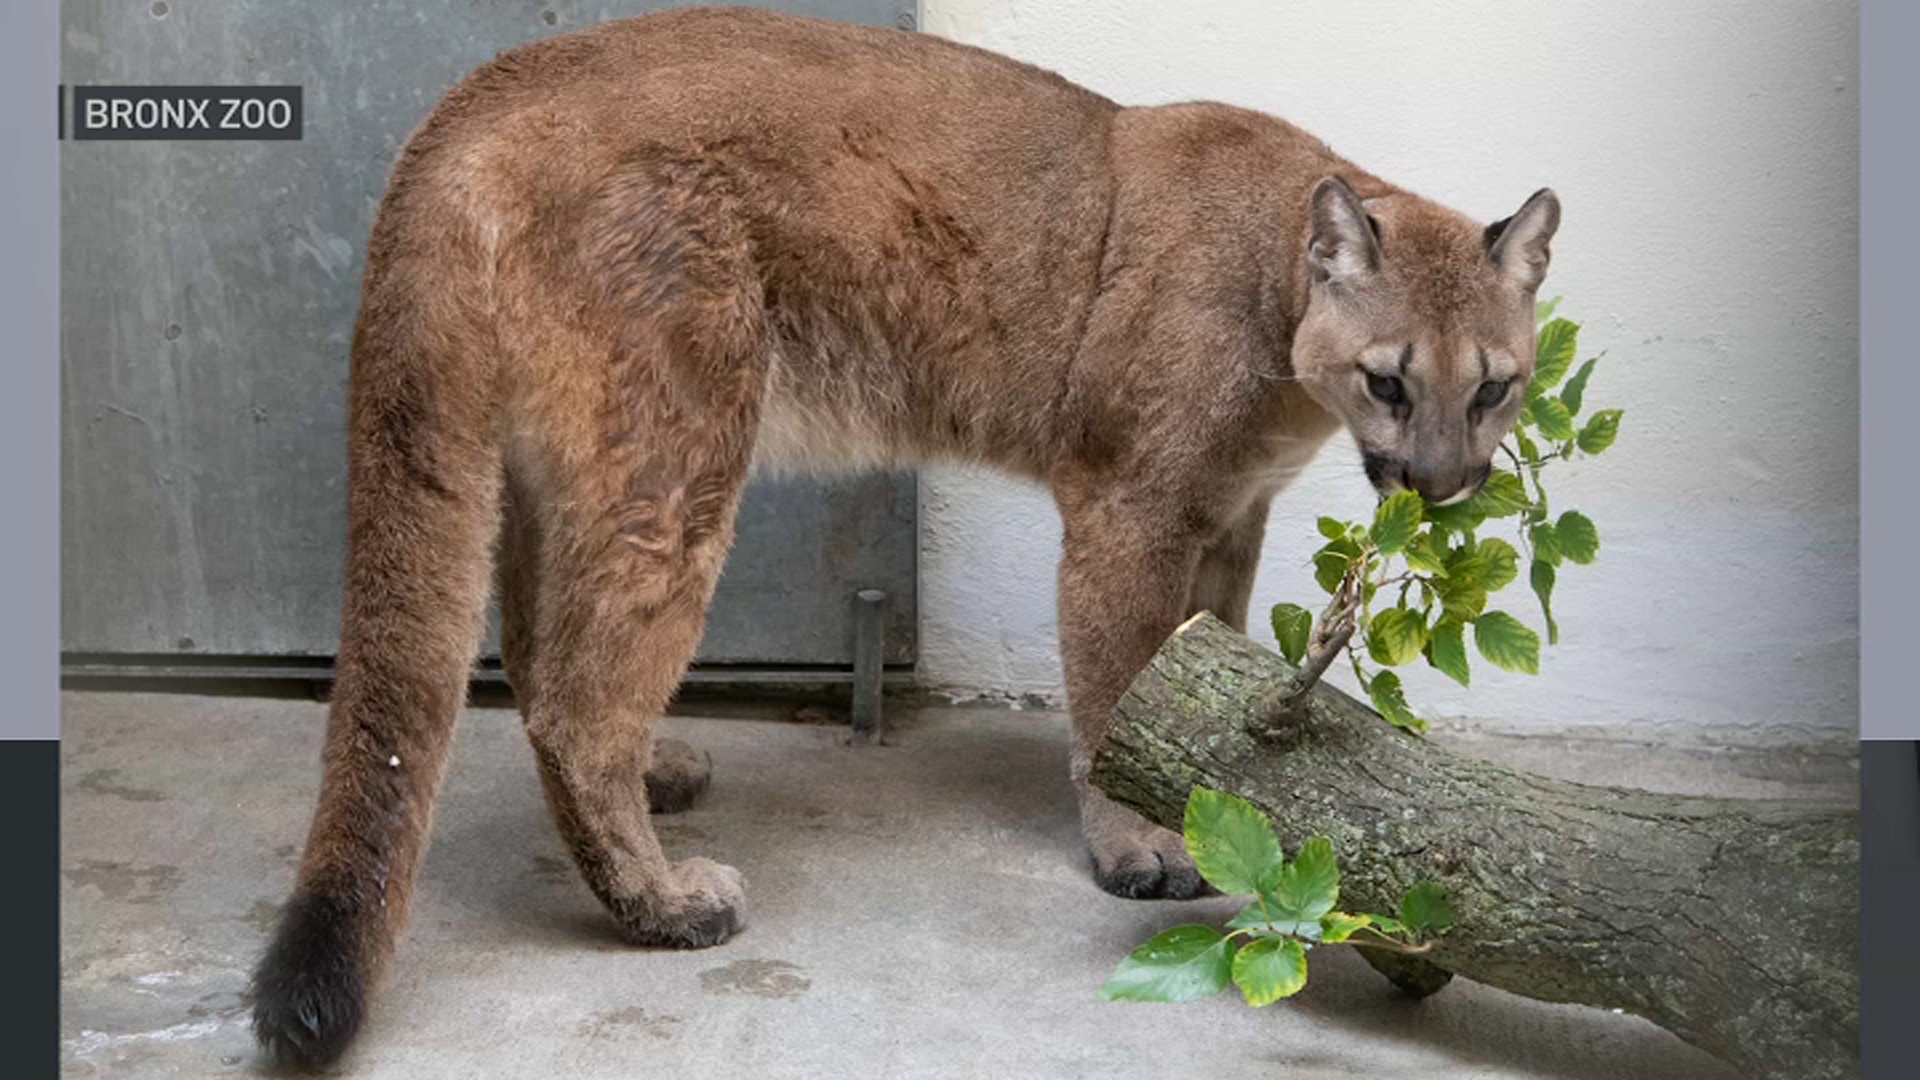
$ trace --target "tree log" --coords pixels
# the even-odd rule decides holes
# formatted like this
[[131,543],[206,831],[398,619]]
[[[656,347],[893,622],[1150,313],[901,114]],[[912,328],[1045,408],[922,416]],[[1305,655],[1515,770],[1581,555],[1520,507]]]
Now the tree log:
[[[1321,683],[1289,707],[1283,700],[1294,666],[1204,614],[1176,630],[1117,705],[1091,778],[1107,795],[1178,831],[1190,789],[1202,785],[1245,797],[1270,816],[1288,852],[1315,834],[1329,837],[1340,860],[1342,910],[1392,912],[1403,891],[1424,878],[1443,886],[1457,918],[1425,958],[1440,968],[1526,997],[1634,1012],[1755,1076],[1824,1080],[1858,1074],[1857,811],[1793,802],[1690,797],[1577,784],[1519,772],[1448,750],[1398,729],[1339,689]],[[1420,982],[1421,971],[1401,965],[1395,981]]]

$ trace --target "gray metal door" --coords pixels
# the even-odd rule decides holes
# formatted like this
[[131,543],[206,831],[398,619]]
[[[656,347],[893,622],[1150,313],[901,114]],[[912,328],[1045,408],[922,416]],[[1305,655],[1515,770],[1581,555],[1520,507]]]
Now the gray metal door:
[[[63,652],[111,664],[114,657],[327,657],[336,649],[344,535],[344,394],[364,240],[389,169],[407,133],[448,86],[501,49],[544,35],[670,5],[622,0],[376,0],[337,4],[255,0],[65,0],[63,79],[68,84],[299,84],[305,87],[305,136],[301,142],[68,142],[62,150],[63,506]],[[707,663],[846,666],[854,662],[854,592],[875,587],[888,593],[885,661],[910,663],[915,653],[916,496],[911,476],[870,476],[841,482],[756,482],[741,508],[738,540],[715,600],[699,659]],[[911,26],[912,0],[797,0],[765,6],[858,22]]]

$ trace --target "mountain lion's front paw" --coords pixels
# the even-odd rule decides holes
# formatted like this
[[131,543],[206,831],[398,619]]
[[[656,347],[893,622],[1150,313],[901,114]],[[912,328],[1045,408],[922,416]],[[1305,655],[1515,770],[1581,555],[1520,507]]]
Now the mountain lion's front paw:
[[1214,894],[1215,890],[1201,877],[1179,834],[1156,826],[1149,831],[1093,846],[1096,881],[1102,889],[1116,896],[1133,899],[1186,899]]
[[626,936],[636,944],[672,948],[704,948],[720,944],[746,928],[744,879],[737,869],[702,858],[693,858],[672,865],[663,894],[659,897],[626,899],[610,905]]

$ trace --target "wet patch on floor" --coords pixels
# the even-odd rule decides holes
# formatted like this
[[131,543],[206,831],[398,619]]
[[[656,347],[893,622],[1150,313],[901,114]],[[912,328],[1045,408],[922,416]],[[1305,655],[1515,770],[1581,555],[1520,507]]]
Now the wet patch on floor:
[[797,965],[782,960],[740,960],[701,972],[699,977],[703,989],[712,994],[739,994],[775,999],[801,997],[811,989],[811,980],[806,971]]
[[118,782],[122,770],[109,768],[90,771],[75,780],[72,786],[78,791],[131,802],[147,803],[165,801],[168,796],[162,791],[125,785]]
[[273,901],[262,899],[255,901],[243,915],[239,917],[239,921],[256,931],[264,937],[272,932],[275,926],[279,911],[279,905]]
[[609,1012],[599,1013],[582,1022],[578,1030],[581,1037],[600,1040],[621,1038],[633,1035],[664,1041],[675,1038],[682,1023],[679,1016],[653,1014],[638,1006],[634,1006]]
[[105,899],[133,904],[151,904],[173,891],[180,883],[180,871],[176,866],[161,864],[143,866],[112,860],[86,859],[64,870],[64,875],[69,885],[77,889],[90,887],[97,890]]

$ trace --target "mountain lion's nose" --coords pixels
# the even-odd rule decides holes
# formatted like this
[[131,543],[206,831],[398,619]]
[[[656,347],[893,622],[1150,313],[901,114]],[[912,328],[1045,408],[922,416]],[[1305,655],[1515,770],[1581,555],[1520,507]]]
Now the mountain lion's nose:
[[1474,471],[1461,465],[1449,468],[1427,470],[1416,467],[1408,470],[1408,484],[1429,503],[1435,505],[1449,505],[1468,499],[1475,493],[1490,471],[1490,466],[1484,466]]

